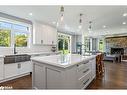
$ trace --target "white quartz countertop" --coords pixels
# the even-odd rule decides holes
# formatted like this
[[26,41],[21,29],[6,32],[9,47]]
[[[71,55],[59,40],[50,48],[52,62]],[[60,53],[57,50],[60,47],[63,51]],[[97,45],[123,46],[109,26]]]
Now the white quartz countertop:
[[6,57],[4,55],[0,55],[0,58]]
[[56,66],[60,67],[65,68],[78,64],[84,61],[86,61],[86,62],[92,58],[95,58],[96,56],[97,55],[84,56],[80,56],[82,55],[74,54],[62,55],[58,54],[60,55],[56,55],[44,56],[31,58],[32,61],[35,61],[43,64],[47,64]]

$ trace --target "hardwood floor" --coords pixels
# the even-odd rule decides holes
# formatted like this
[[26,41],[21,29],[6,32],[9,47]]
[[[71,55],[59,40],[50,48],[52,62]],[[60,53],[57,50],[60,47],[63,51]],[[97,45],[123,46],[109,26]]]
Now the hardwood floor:
[[[119,63],[105,62],[105,75],[101,78],[97,78],[86,88],[89,89],[127,89],[127,63]],[[0,86],[12,86],[14,90],[15,89],[31,89],[32,87],[32,80],[30,75],[23,77],[13,80],[6,82],[0,84]]]
[[127,63],[119,63],[105,62],[105,72],[103,77],[101,78],[97,78],[86,88],[89,89],[127,89]]
[[0,86],[6,86],[11,87],[11,85],[13,89],[32,89],[32,80],[31,75],[28,75],[26,76],[12,80],[5,82],[0,84]]

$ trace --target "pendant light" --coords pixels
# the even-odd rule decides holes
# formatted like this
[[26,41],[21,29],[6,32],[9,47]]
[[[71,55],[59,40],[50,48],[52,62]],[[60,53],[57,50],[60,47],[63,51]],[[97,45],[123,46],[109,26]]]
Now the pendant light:
[[88,36],[94,35],[92,33],[92,21],[89,21],[88,33]]
[[82,27],[82,18],[83,14],[81,12],[80,14],[79,17],[80,15],[79,21],[79,25],[78,27],[81,31]]
[[57,25],[57,27],[61,25],[62,25],[64,18],[64,7],[62,5],[60,8],[60,18],[58,18]]
[[92,21],[89,21],[89,26],[88,30],[91,31],[92,29]]

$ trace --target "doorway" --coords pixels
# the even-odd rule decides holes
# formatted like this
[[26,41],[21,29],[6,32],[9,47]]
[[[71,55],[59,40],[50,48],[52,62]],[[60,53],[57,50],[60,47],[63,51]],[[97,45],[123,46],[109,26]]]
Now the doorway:
[[60,33],[58,33],[58,51],[59,51],[63,54],[67,54],[71,53],[71,36],[66,34]]

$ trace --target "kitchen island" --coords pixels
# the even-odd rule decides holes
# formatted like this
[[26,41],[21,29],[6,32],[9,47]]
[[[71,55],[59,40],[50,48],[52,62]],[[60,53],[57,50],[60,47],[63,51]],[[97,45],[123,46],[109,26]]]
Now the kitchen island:
[[85,89],[91,82],[95,77],[96,75],[96,55],[84,56],[83,56],[76,54],[69,54],[67,55],[54,55],[38,57],[31,58],[33,64],[32,87],[35,89]]

